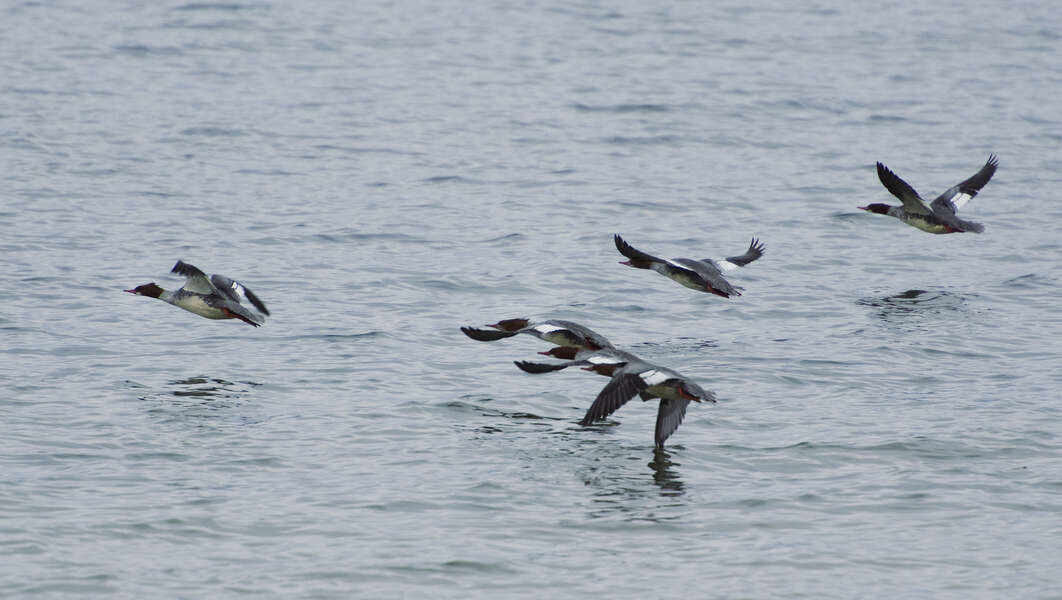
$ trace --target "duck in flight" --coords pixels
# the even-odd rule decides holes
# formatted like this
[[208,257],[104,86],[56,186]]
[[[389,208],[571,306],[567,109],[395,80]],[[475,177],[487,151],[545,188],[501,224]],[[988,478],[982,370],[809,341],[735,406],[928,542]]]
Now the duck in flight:
[[517,361],[516,365],[525,372],[537,374],[559,370],[574,366],[581,366],[586,370],[610,377],[609,381],[597,396],[580,423],[583,427],[606,418],[637,395],[644,401],[659,399],[654,438],[656,447],[661,448],[682,422],[690,401],[716,402],[715,395],[684,376],[675,371],[649,363],[628,352],[612,348],[594,351],[561,346],[541,353],[566,360],[566,362],[551,364]]
[[962,219],[957,216],[957,211],[973,198],[990,181],[998,166],[998,158],[992,153],[985,165],[974,175],[947,190],[929,204],[907,183],[880,162],[877,163],[877,173],[882,184],[903,203],[900,207],[879,203],[870,204],[860,208],[869,212],[891,216],[923,231],[936,234],[971,232],[980,233],[984,231],[984,225]]
[[659,400],[654,436],[656,448],[663,448],[665,442],[680,425],[690,401],[716,403],[715,394],[705,390],[688,378],[673,370],[638,359],[628,362],[614,371],[610,380],[597,396],[580,423],[585,426],[606,418],[635,396],[640,396],[643,401],[655,398]]
[[722,260],[704,259],[699,260],[684,258],[662,259],[636,249],[617,234],[614,239],[617,248],[628,260],[620,263],[636,268],[653,270],[689,288],[718,295],[723,297],[740,296],[739,288],[729,283],[722,274],[727,271],[744,266],[760,258],[764,253],[764,245],[754,237],[745,253],[739,256],[728,257]]
[[[209,319],[238,319],[258,328],[270,313],[262,301],[249,289],[240,283],[222,275],[216,274],[209,277],[195,266],[179,260],[170,272],[186,277],[185,285],[176,290],[165,290],[153,282],[124,291],[135,294],[159,299]],[[243,304],[246,300],[255,310],[250,309]]]
[[491,341],[511,337],[522,333],[528,334],[558,346],[581,348],[589,350],[599,350],[605,348],[612,348],[612,344],[605,337],[582,325],[567,320],[552,319],[539,322],[533,322],[525,318],[512,318],[488,325],[492,330],[469,327],[460,327],[461,331],[471,338],[478,341]]

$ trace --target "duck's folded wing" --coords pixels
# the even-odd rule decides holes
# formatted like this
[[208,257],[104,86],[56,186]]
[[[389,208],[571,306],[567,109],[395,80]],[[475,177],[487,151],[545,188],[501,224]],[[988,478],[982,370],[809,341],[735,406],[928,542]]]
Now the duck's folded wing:
[[645,389],[647,385],[638,374],[629,372],[619,372],[606,385],[597,396],[580,423],[584,426],[605,418],[614,412],[641,391]]
[[932,210],[911,186],[896,175],[884,165],[880,161],[877,164],[877,171],[880,181],[893,195],[900,199],[905,210],[912,213],[925,215],[932,214]]
[[[718,293],[727,297],[734,295],[741,296],[740,287],[730,284],[725,278],[722,266],[726,264],[726,260],[717,262],[711,259],[697,260],[682,258],[677,258],[669,261],[671,265],[676,265],[697,275],[707,281],[714,293]],[[731,268],[736,268],[736,265],[731,265]]]
[[655,442],[657,447],[663,447],[664,443],[682,422],[690,401],[686,399],[661,399],[659,404],[655,430]]
[[994,174],[998,166],[998,158],[992,153],[984,166],[974,175],[946,191],[932,202],[931,207],[935,210],[943,210],[953,214],[971,200],[988,182]]
[[190,292],[207,295],[211,294],[215,292],[215,288],[205,274],[199,269],[193,265],[178,260],[170,272],[176,274],[186,277],[186,281],[182,289]]
[[722,270],[727,271],[739,267],[743,267],[763,256],[766,247],[756,238],[752,238],[750,245],[745,253],[738,256],[728,257],[724,260],[717,263]]
[[239,282],[219,274],[214,274],[210,279],[211,283],[226,297],[235,302],[240,303],[247,301],[265,316],[270,314],[263,302],[249,289]]
[[720,269],[721,265],[710,259],[699,260],[686,258],[674,258],[667,260],[668,264],[675,268],[690,272],[707,280],[714,285],[723,279],[723,269]]
[[261,315],[253,312],[240,303],[225,299],[212,301],[215,307],[228,311],[232,318],[236,318],[246,323],[255,327],[260,327],[265,318]]

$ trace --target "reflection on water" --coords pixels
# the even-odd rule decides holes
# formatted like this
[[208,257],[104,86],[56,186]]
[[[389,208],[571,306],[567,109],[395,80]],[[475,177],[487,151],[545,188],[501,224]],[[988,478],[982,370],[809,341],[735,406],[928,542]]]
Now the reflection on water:
[[[214,417],[243,403],[243,398],[251,389],[263,385],[252,381],[235,382],[207,376],[199,376],[170,381],[165,388],[138,396],[140,400],[150,402],[153,406],[147,410],[152,414],[164,414],[184,418],[197,415]],[[148,386],[131,381],[127,384],[142,390]]]
[[939,315],[965,310],[966,299],[962,295],[943,290],[919,290],[915,289],[884,297],[865,297],[856,302],[860,305],[874,308],[876,316],[885,321],[898,323],[916,317]]
[[673,463],[670,459],[670,455],[664,449],[656,448],[654,451],[654,459],[647,464],[653,471],[653,480],[661,489],[661,494],[668,496],[681,496],[684,492],[684,484],[680,478],[678,473],[673,467],[680,465],[677,463]]
[[669,352],[695,352],[708,349],[713,349],[718,347],[718,343],[714,340],[710,340],[688,337],[679,337],[668,339],[661,342],[647,341],[631,345],[630,351],[637,353],[641,349],[646,348],[651,349],[664,348]]
[[[205,377],[193,377],[170,382],[170,386],[177,388],[171,391],[172,395],[180,397],[221,398],[236,398],[248,390],[238,388],[241,384],[222,379]],[[251,382],[242,382],[247,385],[256,386],[261,384]]]
[[634,466],[642,463],[631,457],[632,461],[603,461],[583,475],[584,484],[593,490],[593,509],[589,515],[594,518],[620,518],[631,521],[667,522],[684,518],[686,502],[680,499],[685,493],[685,484],[676,468],[679,464],[671,462],[669,453],[659,449],[654,451],[652,460],[646,465],[650,468],[649,472]]

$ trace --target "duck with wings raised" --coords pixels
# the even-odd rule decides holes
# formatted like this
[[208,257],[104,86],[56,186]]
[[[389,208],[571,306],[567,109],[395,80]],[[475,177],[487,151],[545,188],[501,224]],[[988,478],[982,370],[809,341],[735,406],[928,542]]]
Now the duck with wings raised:
[[617,234],[613,238],[620,253],[629,259],[620,263],[635,268],[652,270],[694,290],[715,294],[727,298],[741,295],[740,288],[729,283],[722,274],[726,271],[745,266],[761,257],[764,253],[764,245],[754,238],[744,254],[720,260],[679,258],[663,259],[641,251],[633,247]]
[[[249,289],[241,283],[222,275],[216,274],[209,277],[195,266],[179,260],[170,272],[186,277],[185,285],[176,290],[165,290],[153,282],[141,285],[125,291],[129,293],[160,299],[188,311],[210,319],[238,319],[258,328],[270,313],[262,301]],[[244,305],[248,302],[254,309]]]
[[869,212],[891,216],[920,230],[935,234],[959,233],[966,232],[983,233],[984,225],[962,219],[957,216],[957,211],[973,198],[990,181],[998,166],[998,158],[992,153],[984,166],[974,175],[950,188],[928,204],[911,186],[880,162],[877,163],[877,172],[880,180],[887,190],[901,201],[901,207],[879,203],[870,204],[860,208]]

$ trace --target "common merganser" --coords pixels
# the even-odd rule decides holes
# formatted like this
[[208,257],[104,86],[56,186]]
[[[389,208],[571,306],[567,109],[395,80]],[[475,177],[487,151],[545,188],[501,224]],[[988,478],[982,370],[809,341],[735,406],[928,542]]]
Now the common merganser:
[[869,212],[891,216],[923,231],[936,234],[967,232],[981,233],[984,229],[983,225],[961,219],[955,214],[988,183],[998,167],[998,158],[991,153],[988,161],[976,174],[947,190],[928,205],[912,187],[881,163],[877,161],[877,173],[882,184],[903,203],[901,207],[878,203],[870,204],[860,208]]
[[[209,319],[239,319],[255,327],[259,327],[264,319],[263,315],[270,314],[263,302],[249,289],[240,283],[222,275],[215,274],[210,277],[194,266],[179,260],[170,272],[186,277],[185,283],[180,289],[169,291],[165,290],[153,282],[124,291],[129,293],[156,298]],[[250,302],[261,314],[257,314],[242,305],[245,300]]]
[[620,263],[636,268],[653,270],[689,288],[699,291],[712,293],[727,298],[733,295],[741,296],[740,289],[730,284],[723,276],[723,272],[747,265],[764,255],[764,245],[753,237],[748,249],[743,255],[731,257],[717,261],[710,259],[699,260],[684,258],[662,259],[638,250],[631,246],[617,234],[614,238],[617,249],[630,260]]
[[467,336],[478,341],[493,341],[514,336],[523,333],[532,335],[557,346],[568,346],[596,350],[613,347],[611,343],[604,337],[588,328],[570,321],[553,319],[534,323],[525,318],[514,318],[500,321],[486,326],[496,329],[496,331],[467,327],[460,328]]
[[700,401],[716,402],[714,393],[705,390],[691,380],[673,370],[640,360],[629,362],[615,371],[611,379],[596,397],[580,424],[586,426],[605,418],[617,410],[637,394],[644,400],[660,398],[657,415],[654,438],[656,447],[663,448],[665,442],[681,423],[691,401]]

